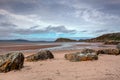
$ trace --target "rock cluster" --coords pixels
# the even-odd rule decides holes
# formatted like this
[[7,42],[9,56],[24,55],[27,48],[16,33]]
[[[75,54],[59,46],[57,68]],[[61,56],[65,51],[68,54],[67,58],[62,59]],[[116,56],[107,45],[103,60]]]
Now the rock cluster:
[[98,49],[97,54],[104,54],[115,55],[119,55],[120,53],[120,51],[117,49],[101,49],[103,50],[99,50]]
[[23,67],[24,61],[24,55],[22,53],[18,52],[13,52],[15,53],[9,53],[4,55],[0,55],[0,72],[7,72],[13,70],[19,70]]
[[49,59],[53,59],[54,57],[54,55],[48,50],[41,50],[41,51],[37,53],[26,57],[26,61],[30,61],[29,62],[33,61],[44,60]]
[[69,60],[70,61],[76,61],[74,62],[79,61],[83,61],[94,60],[98,60],[98,56],[94,50],[90,49],[84,49],[80,52],[75,53],[65,54],[65,59]]

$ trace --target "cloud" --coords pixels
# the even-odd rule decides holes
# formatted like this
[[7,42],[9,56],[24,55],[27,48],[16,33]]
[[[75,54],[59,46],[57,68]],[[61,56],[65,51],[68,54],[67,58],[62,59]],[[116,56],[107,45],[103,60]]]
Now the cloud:
[[40,26],[36,26],[35,28],[24,29],[20,29],[14,30],[14,33],[20,34],[24,34],[22,35],[27,34],[35,34],[48,33],[75,33],[77,31],[73,30],[70,30],[68,29],[64,26],[49,26],[42,29],[34,29]]
[[3,22],[5,23],[0,23],[0,28],[5,28],[3,27],[7,28],[8,26],[8,28],[12,27],[16,27],[17,26],[8,22]]
[[[18,25],[18,27],[24,26],[26,26],[26,27],[32,25],[34,24],[31,22],[34,22],[32,19],[26,16],[22,15],[15,14],[3,9],[0,9],[0,14],[2,17],[2,19],[0,21],[2,22],[13,23],[14,25]],[[24,28],[26,28],[24,27],[22,27]],[[29,24],[29,25],[28,26],[28,24]]]
[[[68,34],[66,33],[71,33],[72,34],[76,32],[77,31],[68,29],[64,26],[49,26],[42,29],[35,29],[39,27],[40,26],[35,26],[31,27],[28,29],[22,29],[16,28],[17,26],[13,24],[5,23],[0,23],[0,32],[1,36],[0,34],[1,38],[3,36],[7,36],[11,37],[9,36],[22,35],[26,35],[39,34],[53,33],[58,33],[56,34],[61,33],[63,34],[64,33]],[[2,27],[3,26],[5,27]]]
[[115,15],[109,14],[107,14],[98,10],[94,9],[91,9],[84,8],[77,10],[75,14],[76,17],[78,18],[82,18],[84,21],[96,24],[110,24],[110,22],[117,21],[115,22],[120,22],[120,17]]
[[[50,32],[54,32],[55,34],[59,34],[63,33],[63,35],[65,35],[72,32],[74,37],[76,35],[81,37],[82,33],[86,33],[86,36],[91,34],[89,34],[90,32],[93,36],[96,35],[95,32],[100,34],[110,32],[116,32],[120,31],[120,7],[120,0],[111,0],[107,1],[103,0],[0,0],[0,35],[1,37],[5,35],[7,36],[11,36],[22,35],[38,34],[45,33],[49,34]],[[79,34],[75,34],[74,36],[74,33],[78,33]],[[59,26],[62,25],[64,26]]]

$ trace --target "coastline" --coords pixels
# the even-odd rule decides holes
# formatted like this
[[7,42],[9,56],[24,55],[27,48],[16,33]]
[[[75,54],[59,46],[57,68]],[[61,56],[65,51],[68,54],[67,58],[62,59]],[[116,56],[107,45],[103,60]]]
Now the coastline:
[[53,43],[8,43],[10,44],[4,43],[0,43],[0,52],[1,54],[4,53],[17,51],[25,53],[23,52],[27,53],[25,52],[29,53],[27,52],[36,52],[42,50],[59,51],[72,50],[74,51],[75,50],[80,50],[86,48],[97,49],[101,49],[105,48],[103,49],[110,48],[116,48],[116,45],[105,45],[102,43],[97,43],[83,42],[53,42],[55,43],[51,42]]
[[[26,62],[25,60],[24,67],[24,68],[19,71],[11,71],[7,73],[0,73],[0,79],[3,80],[13,80],[11,79],[18,80],[119,80],[120,76],[119,78],[120,73],[120,69],[119,64],[120,66],[120,59],[119,61],[120,56],[108,55],[101,55],[99,56],[99,60],[95,61],[91,61],[75,62],[70,62],[64,59],[64,54],[68,53],[72,53],[78,51],[76,50],[72,51],[70,50],[68,51],[52,51],[55,57],[55,59],[51,60],[40,61],[34,62]],[[34,53],[25,53],[25,57],[26,56]]]
[[[120,66],[119,68],[120,62],[120,55],[117,56],[113,55],[105,55],[103,54],[99,55],[99,59],[96,61],[87,61],[75,62],[71,62],[67,60],[65,60],[64,55],[70,53],[78,52],[82,49],[78,49],[72,50],[73,49],[69,50],[52,50],[51,52],[54,54],[55,58],[56,59],[48,60],[33,62],[24,62],[24,68],[19,71],[11,71],[7,73],[0,73],[0,80],[19,80],[119,80],[120,70]],[[33,52],[29,51],[25,51],[23,50],[25,57],[29,55],[34,54],[40,50],[33,50]],[[83,45],[76,45],[78,47],[83,46],[87,46],[89,45],[85,45],[81,44]],[[108,48],[109,46],[104,47],[103,45],[102,48]],[[114,48],[116,47],[111,45],[111,46],[109,47]],[[99,49],[94,47],[95,51],[96,50]],[[75,44],[74,46],[72,47],[75,47]]]

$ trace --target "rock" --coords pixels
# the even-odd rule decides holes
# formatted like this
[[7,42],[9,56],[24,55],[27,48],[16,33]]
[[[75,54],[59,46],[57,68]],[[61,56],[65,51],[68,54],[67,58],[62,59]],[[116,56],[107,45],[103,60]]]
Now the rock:
[[65,54],[65,59],[69,60],[70,61],[76,61],[74,62],[79,61],[83,61],[94,60],[98,60],[98,56],[94,50],[90,49],[84,49],[80,52],[73,53],[67,54]]
[[117,49],[119,49],[120,51],[120,43],[117,45]]
[[87,49],[84,49],[80,52],[85,54],[90,53],[95,53],[96,51],[95,50],[86,48]]
[[0,72],[7,72],[13,70],[19,70],[23,67],[24,59],[24,55],[23,54],[19,52],[14,52],[16,53],[9,53],[4,55],[0,55]]
[[54,57],[54,55],[48,50],[41,50],[41,51],[37,53],[26,57],[26,61],[30,61],[29,62],[33,61],[44,60],[49,59],[53,59]]
[[120,51],[117,49],[101,49],[103,50],[99,50],[98,49],[97,54],[104,54],[115,55],[119,55],[120,53]]
[[72,61],[77,61],[75,60],[76,58],[76,54],[72,53],[68,54],[65,54],[65,59]]

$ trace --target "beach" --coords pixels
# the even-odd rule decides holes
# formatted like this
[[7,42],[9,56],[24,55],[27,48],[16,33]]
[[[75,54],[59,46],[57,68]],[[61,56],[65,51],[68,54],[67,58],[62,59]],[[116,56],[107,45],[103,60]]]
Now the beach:
[[[88,44],[81,43],[83,44],[77,43],[71,43],[71,45],[67,45],[67,42],[64,46],[63,44],[60,50],[60,43],[56,43],[55,42],[54,46],[47,48],[49,47],[43,48],[39,48],[42,49],[50,49],[52,53],[53,53],[55,58],[50,60],[50,59],[42,61],[32,62],[24,62],[24,68],[23,68],[20,70],[16,71],[12,71],[5,73],[0,73],[0,80],[119,80],[120,78],[120,60],[120,56],[101,54],[99,55],[99,59],[95,61],[85,61],[75,62],[71,62],[67,60],[65,60],[64,55],[68,53],[70,53],[79,52],[81,49],[86,48],[92,48],[98,50],[96,49],[110,48],[114,48],[117,46],[113,45],[104,45],[101,43],[86,43]],[[24,53],[25,57],[29,55],[34,54],[39,50],[38,48],[30,50],[31,48],[30,49],[31,43],[26,52],[26,50],[22,50],[20,48],[19,50]],[[1,54],[9,52],[8,49],[6,52],[4,51],[1,52]],[[16,51],[14,50],[10,50],[10,53],[12,51]],[[50,46],[50,44],[54,44],[53,43],[49,43]],[[76,44],[74,45],[72,47],[72,44]],[[17,46],[19,46],[18,43]],[[47,46],[49,45],[48,44],[46,45]],[[67,49],[62,49],[65,48]],[[59,46],[57,45],[59,44]],[[28,44],[27,45],[28,47]]]

